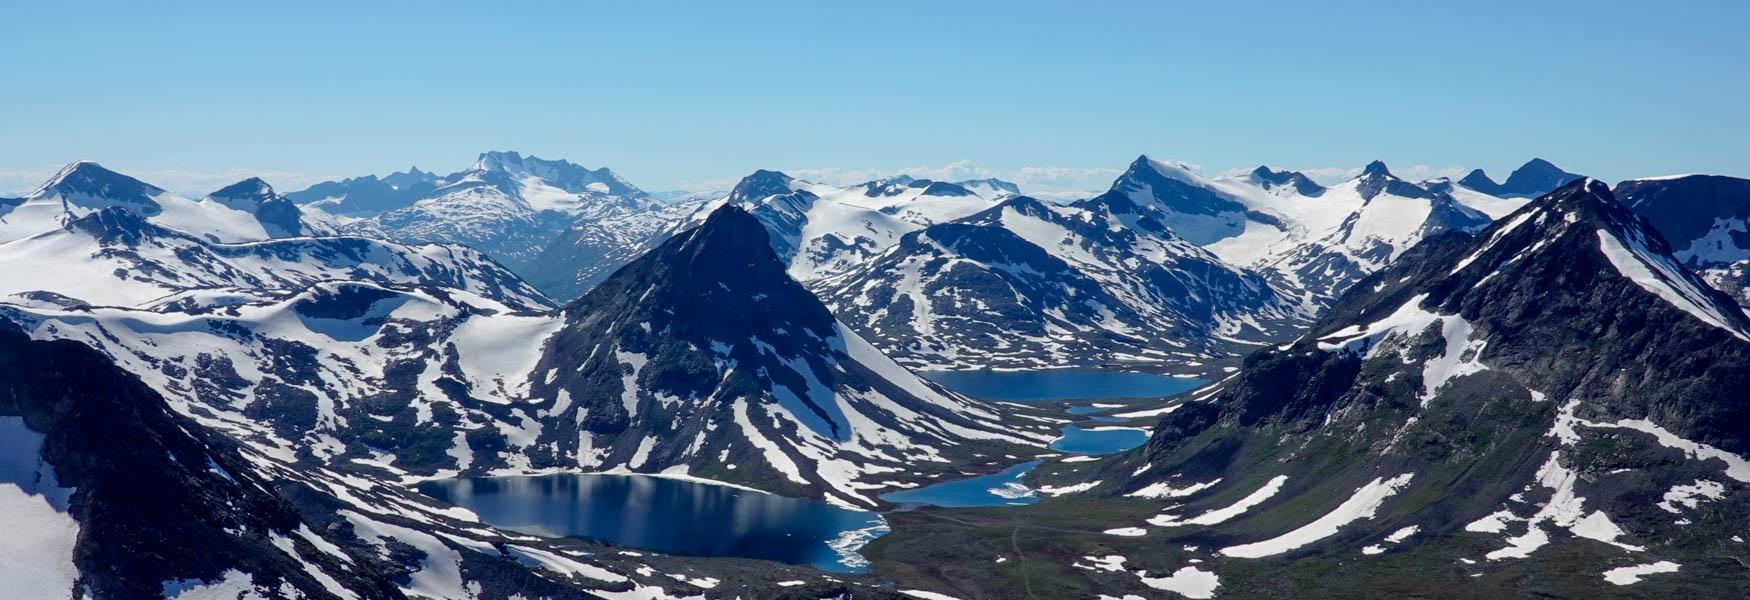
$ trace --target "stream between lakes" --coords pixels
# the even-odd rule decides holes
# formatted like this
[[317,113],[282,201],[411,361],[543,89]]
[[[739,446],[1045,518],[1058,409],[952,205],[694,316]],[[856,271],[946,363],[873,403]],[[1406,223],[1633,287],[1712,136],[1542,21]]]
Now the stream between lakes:
[[[548,537],[577,537],[634,549],[679,555],[744,557],[807,565],[833,572],[861,572],[868,564],[856,550],[889,530],[879,513],[838,507],[819,500],[784,497],[725,485],[651,475],[557,474],[550,475],[465,478],[428,481],[417,485],[418,492],[471,510],[487,523],[513,531]],[[1099,404],[1098,400],[1165,397],[1203,385],[1200,379],[1137,373],[1063,370],[1001,372],[971,371],[920,373],[927,378],[968,395],[988,400],[1035,403],[1075,400],[1068,412],[1080,418],[1109,422],[1125,420],[1099,415],[1121,405]],[[881,499],[901,505],[931,505],[951,508],[1024,505],[1038,502],[1038,495],[1020,482],[1041,461],[1029,461],[993,474],[965,478],[884,494]],[[1146,442],[1147,431],[1132,427],[1067,425],[1051,449],[1070,454],[1100,455],[1121,452]]]

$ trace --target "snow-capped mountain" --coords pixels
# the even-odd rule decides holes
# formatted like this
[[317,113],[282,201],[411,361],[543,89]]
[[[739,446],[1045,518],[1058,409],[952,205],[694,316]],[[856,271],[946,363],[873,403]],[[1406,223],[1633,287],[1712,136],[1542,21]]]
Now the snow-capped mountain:
[[947,392],[904,369],[839,321],[811,293],[787,275],[762,223],[733,204],[715,210],[700,226],[671,239],[624,268],[563,310],[564,323],[543,348],[528,392],[535,397],[556,398],[539,416],[557,425],[541,431],[534,444],[556,462],[648,472],[677,471],[754,485],[762,489],[816,494],[846,506],[873,507],[880,488],[936,472],[975,448],[1000,454],[1051,440],[1051,430],[1007,425],[993,407]]
[[1020,196],[968,217],[931,226],[904,236],[896,246],[840,275],[819,280],[813,286],[834,312],[887,352],[909,365],[936,368],[972,368],[1164,363],[1206,360],[1232,351],[1237,344],[1260,343],[1279,330],[1291,329],[1296,315],[1257,274],[1228,265],[1150,217],[1139,213],[1121,197],[1064,207]]
[[369,282],[384,285],[440,286],[480,294],[525,309],[548,307],[548,299],[478,251],[455,246],[432,245],[412,246],[359,237],[293,238],[237,243],[212,243],[195,235],[156,224],[129,208],[113,205],[71,220],[65,226],[0,245],[0,297],[51,299],[61,302],[165,310],[212,308],[211,304],[271,297],[298,292],[311,285],[327,281]]
[[321,221],[306,218],[299,207],[292,201],[277,194],[271,186],[260,178],[252,177],[223,188],[208,195],[205,200],[236,210],[253,214],[270,238],[334,235],[334,229]]
[[[1705,581],[1742,588],[1742,566],[1720,556],[1741,556],[1750,484],[1750,411],[1739,390],[1750,389],[1750,317],[1683,267],[1654,227],[1616,200],[1602,182],[1582,178],[1470,236],[1455,231],[1433,236],[1348,292],[1308,336],[1248,357],[1244,370],[1171,406],[1145,448],[1104,467],[1109,492],[1161,501],[1160,513],[1138,525],[1162,547],[1190,546],[1182,556],[1219,575],[1223,587],[1273,595],[1311,584],[1339,596],[1380,583],[1371,573],[1415,572],[1418,584],[1394,583],[1402,593],[1462,588],[1486,597],[1532,586],[1552,596],[1586,596],[1614,589],[1602,574],[1632,566],[1669,563],[1673,583]],[[1335,561],[1352,566],[1344,575],[1314,572]]]
[[[915,179],[904,175],[845,188],[791,180],[780,173],[764,171],[748,176],[752,186],[708,197],[694,195],[668,202],[645,193],[607,169],[587,169],[562,160],[544,160],[511,152],[488,152],[469,169],[442,177],[414,169],[382,178],[364,177],[320,184],[288,196],[324,217],[341,232],[411,243],[448,242],[477,247],[508,266],[552,298],[576,298],[634,258],[681,231],[697,226],[716,208],[732,199],[774,227],[781,255],[792,262],[794,276],[807,280],[838,271],[896,242],[900,233],[988,208],[998,198],[1016,194],[1020,187],[998,179],[968,180],[962,184]],[[783,180],[764,188],[761,180]]]
[[[254,452],[310,467],[356,470],[360,460],[398,474],[426,475],[538,469],[667,471],[694,468],[721,479],[869,507],[875,486],[911,484],[937,470],[965,467],[974,451],[1013,455],[1055,437],[1046,423],[1036,432],[1004,422],[994,408],[940,390],[892,362],[831,317],[813,296],[785,275],[757,221],[732,208],[632,264],[562,312],[531,312],[516,289],[481,287],[473,276],[373,282],[376,264],[333,280],[268,279],[261,256],[323,264],[289,250],[224,256],[223,246],[193,247],[183,237],[138,244],[142,249],[168,245],[172,254],[220,253],[218,266],[199,272],[226,274],[251,286],[292,285],[280,292],[183,293],[141,306],[95,306],[31,297],[0,305],[0,314],[41,339],[69,339],[95,346],[160,393],[179,411],[242,442]],[[81,229],[68,231],[61,247],[91,238]],[[113,218],[132,213],[113,209],[95,216]]]
[[1008,196],[1017,196],[1022,194],[1020,187],[1015,183],[995,178],[985,178],[959,181],[952,183],[985,198],[996,199],[1002,199]]
[[1481,169],[1475,169],[1459,180],[1458,184],[1477,192],[1503,198],[1532,198],[1539,197],[1580,178],[1578,174],[1570,173],[1541,158],[1533,158],[1511,173],[1505,182],[1497,183],[1493,180]]
[[1288,293],[1295,293],[1318,304],[1326,303],[1367,275],[1383,268],[1426,237],[1450,230],[1472,231],[1492,222],[1486,214],[1462,204],[1450,195],[1438,194],[1393,176],[1383,163],[1376,161],[1367,166],[1361,175],[1347,182],[1330,187],[1317,199],[1335,206],[1352,207],[1339,224],[1321,234],[1292,245],[1271,260],[1267,267],[1273,283]]
[[1420,186],[1436,194],[1449,196],[1461,204],[1488,215],[1492,219],[1498,219],[1517,210],[1530,200],[1548,193],[1582,176],[1569,173],[1542,159],[1534,158],[1513,172],[1505,184],[1497,184],[1480,169],[1474,170],[1456,182],[1444,177],[1420,182]]
[[569,299],[581,296],[615,271],[676,233],[676,228],[697,212],[704,201],[692,201],[678,204],[664,204],[645,210],[609,211],[605,214],[576,220],[545,247],[536,258],[520,269],[525,279],[554,298]]
[[[303,598],[472,600],[496,597],[679,599],[716,587],[720,580],[699,576],[695,566],[671,564],[659,557],[619,553],[586,541],[546,539],[487,526],[471,513],[432,501],[408,488],[393,463],[363,459],[343,471],[298,460],[312,449],[283,450],[234,441],[254,428],[284,427],[264,410],[249,411],[260,422],[196,410],[196,419],[172,410],[161,394],[84,342],[32,340],[0,320],[0,363],[8,375],[0,380],[0,521],[7,526],[0,547],[6,566],[0,577],[10,598]],[[223,353],[208,351],[192,364],[203,370],[229,368]],[[296,388],[287,386],[291,397],[271,396],[276,416],[295,413]],[[201,393],[227,394],[234,382],[219,375]],[[282,363],[298,360],[299,354],[275,346],[273,358]],[[815,578],[790,571],[771,574],[795,580]],[[226,395],[211,404],[227,412]]]
[[1254,185],[1277,194],[1296,194],[1308,197],[1318,197],[1324,193],[1325,187],[1317,183],[1307,176],[1299,172],[1274,170],[1267,166],[1260,166],[1247,174],[1247,180]]
[[1449,230],[1475,230],[1491,219],[1458,198],[1495,208],[1482,193],[1433,191],[1398,178],[1377,161],[1351,181],[1325,188],[1302,174],[1262,167],[1240,176],[1208,179],[1187,167],[1142,156],[1107,191],[1062,209],[1029,199],[931,229],[841,276],[821,278],[813,285],[835,311],[887,351],[915,366],[957,367],[1083,364],[1203,360],[1231,352],[1237,344],[1255,343],[1294,333],[1352,283],[1382,268],[1425,237]]
[[396,240],[407,243],[457,243],[474,247],[515,269],[523,269],[572,223],[585,218],[601,218],[631,211],[653,211],[661,205],[605,168],[591,170],[562,160],[545,160],[512,152],[486,152],[468,169],[445,178],[430,196],[407,206],[341,225],[341,232]]
[[1449,194],[1435,192],[1395,177],[1384,164],[1375,160],[1353,179],[1330,187],[1319,186],[1302,174],[1261,168],[1240,176],[1204,178],[1184,165],[1158,161],[1142,156],[1102,195],[1080,202],[1076,206],[1108,206],[1131,221],[1148,219],[1213,253],[1227,263],[1260,271],[1278,292],[1298,300],[1302,314],[1314,315],[1354,282],[1386,265],[1423,238],[1449,229],[1474,229],[1487,224],[1490,217]]
[[269,480],[257,474],[248,460],[223,440],[169,410],[161,398],[99,353],[79,343],[32,341],[9,323],[0,322],[0,363],[7,375],[0,379],[0,522],[6,524],[0,547],[7,596],[18,598],[153,598],[190,591],[189,597],[236,597],[259,590],[316,597],[395,597],[390,577],[365,566],[365,557],[337,546],[320,527],[314,528],[287,502],[271,492]]
[[346,220],[372,216],[408,206],[419,200],[429,197],[444,181],[437,175],[412,167],[408,171],[392,173],[380,178],[373,175],[317,183],[303,190],[286,194],[293,202]]
[[224,192],[237,198],[210,196],[199,201],[182,198],[134,178],[106,169],[94,162],[80,161],[68,165],[32,193],[13,202],[0,202],[0,244],[58,228],[75,219],[108,207],[122,208],[144,217],[157,224],[181,230],[212,241],[234,242],[260,240],[297,234],[309,226],[297,208],[272,195],[272,190],[258,180],[251,180],[226,188]]
[[[179,411],[240,441],[255,451],[290,462],[343,466],[354,457],[392,464],[397,472],[427,474],[505,461],[500,457],[474,459],[470,439],[483,445],[499,424],[516,431],[533,410],[525,394],[529,369],[542,341],[559,323],[541,313],[527,313],[487,297],[452,288],[391,285],[346,281],[325,281],[273,296],[189,294],[180,297],[174,310],[112,306],[86,307],[39,301],[0,303],[0,315],[22,326],[32,337],[71,339],[93,345],[162,394]],[[485,428],[468,439],[465,432]]]
[[[698,207],[677,229],[696,226],[722,205],[738,205],[761,221],[772,235],[773,250],[789,265],[788,274],[801,281],[808,282],[847,270],[898,243],[901,236],[924,227],[970,215],[994,206],[998,197],[981,195],[959,184],[898,176],[847,187],[837,187],[798,180],[776,171],[760,170],[742,179],[728,195]],[[984,189],[1004,189],[999,185],[974,183]]]
[[1709,283],[1733,296],[1741,306],[1750,308],[1750,180],[1722,176],[1684,175],[1671,177],[1629,180],[1618,184],[1614,192],[1628,206],[1650,222],[1671,244],[1676,258],[1703,276]]

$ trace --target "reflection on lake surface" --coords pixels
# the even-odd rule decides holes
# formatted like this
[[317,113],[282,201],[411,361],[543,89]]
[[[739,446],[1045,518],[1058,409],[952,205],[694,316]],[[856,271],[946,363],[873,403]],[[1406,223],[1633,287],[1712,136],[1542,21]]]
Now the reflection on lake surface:
[[1206,382],[1200,379],[1144,373],[1057,369],[1030,371],[939,371],[918,373],[923,377],[969,396],[991,400],[1025,402],[1107,398],[1149,398],[1169,396],[1197,388]]
[[1035,491],[1026,487],[1020,481],[1041,461],[1033,461],[1011,467],[999,473],[939,483],[919,488],[888,493],[881,496],[881,500],[901,504],[925,504],[950,508],[994,506],[1013,506],[1033,504],[1039,501]]
[[745,557],[808,565],[831,571],[861,571],[868,563],[855,551],[868,541],[888,531],[878,514],[839,508],[820,501],[784,497],[723,486],[646,476],[557,474],[537,476],[453,479],[424,482],[416,487],[423,494],[473,511],[489,524],[516,531],[550,537],[579,537],[633,548],[680,555]]
[[[583,538],[631,548],[678,555],[741,557],[810,565],[826,570],[860,572],[868,566],[857,550],[889,529],[876,513],[844,509],[816,500],[789,498],[719,485],[639,475],[557,474],[533,476],[438,480],[417,484],[419,492],[470,510],[492,525],[533,535]],[[1174,395],[1202,385],[1202,380],[1141,373],[1063,370],[1011,372],[968,371],[921,373],[932,380],[968,395],[995,400],[1029,402],[1109,398],[1148,398]],[[1016,506],[1034,504],[1040,499],[1022,480],[1041,462],[1033,460],[996,473],[883,494],[881,499],[898,504],[924,504],[945,507]],[[1071,425],[1062,428],[1063,436],[1049,446],[1056,451],[1090,455],[1111,454],[1144,444],[1148,434],[1135,428],[1109,427],[1085,429]],[[1098,420],[1121,420],[1111,416],[1093,414],[1118,407],[1077,406],[1068,412]]]
[[1087,429],[1068,424],[1061,429],[1062,436],[1048,446],[1054,450],[1079,454],[1098,455],[1117,453],[1140,446],[1147,441],[1148,432],[1142,429],[1126,427],[1099,427]]

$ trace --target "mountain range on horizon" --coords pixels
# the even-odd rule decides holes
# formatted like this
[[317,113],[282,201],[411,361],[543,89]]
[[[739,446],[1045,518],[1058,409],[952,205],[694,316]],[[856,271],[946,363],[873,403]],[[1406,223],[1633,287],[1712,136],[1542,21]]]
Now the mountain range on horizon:
[[[667,201],[610,171],[510,152],[491,152],[448,176],[419,170],[325,182],[286,194],[253,177],[191,199],[81,160],[21,198],[0,200],[0,366],[0,519],[41,552],[0,551],[33,593],[81,590],[93,597],[499,598],[865,597],[1168,597],[1414,594],[1692,594],[1750,592],[1742,530],[1750,464],[1740,391],[1750,385],[1750,181],[1706,174],[1603,183],[1534,158],[1499,184],[1480,169],[1461,179],[1403,180],[1379,160],[1339,183],[1269,167],[1209,177],[1186,165],[1139,155],[1104,192],[1071,201],[1045,201],[1004,180],[935,181],[902,175],[841,187],[758,170],[721,194]],[[827,574],[805,566],[724,556],[676,556],[510,526],[419,492],[433,480],[599,474],[703,484],[881,518],[832,547],[870,572]],[[1141,371],[1201,382],[1183,395],[1026,402],[971,394],[937,380],[941,371],[1062,371]],[[1015,478],[972,491],[1005,495],[1000,508],[943,508],[889,500],[889,495],[1013,472]],[[1062,449],[1075,432],[1135,432],[1142,445],[1099,454]],[[129,490],[163,490],[129,513]]]

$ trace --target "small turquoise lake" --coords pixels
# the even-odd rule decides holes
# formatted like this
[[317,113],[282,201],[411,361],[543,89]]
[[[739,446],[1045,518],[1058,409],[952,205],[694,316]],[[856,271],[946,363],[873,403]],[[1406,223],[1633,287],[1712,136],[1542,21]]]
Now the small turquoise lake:
[[1195,389],[1206,382],[1201,379],[1145,373],[1064,369],[1028,371],[939,371],[918,373],[927,379],[969,396],[989,400],[1017,402],[1041,402],[1088,399],[1153,398],[1168,396]]
[[1073,425],[1066,425],[1061,429],[1062,437],[1050,444],[1051,449],[1063,452],[1088,455],[1104,455],[1125,451],[1139,446],[1147,441],[1149,434],[1145,430],[1127,427],[1104,427],[1084,428]]
[[1032,461],[1011,467],[998,473],[944,482],[918,488],[883,494],[881,500],[901,504],[923,504],[951,508],[1028,505],[1038,502],[1037,493],[1021,484],[1021,480],[1041,461]]

